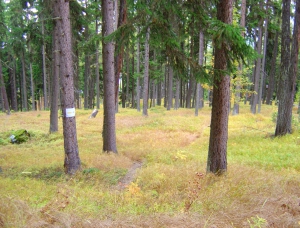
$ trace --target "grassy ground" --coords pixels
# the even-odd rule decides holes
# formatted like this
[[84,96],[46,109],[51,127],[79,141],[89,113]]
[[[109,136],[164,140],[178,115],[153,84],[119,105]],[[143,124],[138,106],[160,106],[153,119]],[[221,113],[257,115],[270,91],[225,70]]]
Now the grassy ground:
[[[241,108],[241,115],[229,117],[228,170],[227,176],[219,177],[205,174],[210,122],[210,109],[206,107],[200,111],[198,117],[194,117],[194,111],[184,109],[168,111],[160,107],[149,109],[149,117],[143,117],[137,110],[123,109],[116,115],[117,127],[117,144],[119,155],[103,154],[101,134],[103,109],[95,119],[88,119],[92,110],[77,110],[76,114],[79,149],[83,170],[71,178],[63,174],[64,155],[62,129],[56,134],[49,135],[49,111],[43,111],[20,113],[13,113],[9,116],[0,113],[0,227],[158,227],[300,227],[300,152],[299,148],[300,140],[298,118],[295,113],[294,133],[280,138],[272,137],[275,126],[272,117],[277,107],[263,106],[261,114],[252,115],[247,105]],[[142,168],[137,170],[136,179],[122,190],[118,186],[121,179],[137,160],[143,163]],[[32,135],[29,141],[20,145],[8,143],[13,130],[26,129]]]

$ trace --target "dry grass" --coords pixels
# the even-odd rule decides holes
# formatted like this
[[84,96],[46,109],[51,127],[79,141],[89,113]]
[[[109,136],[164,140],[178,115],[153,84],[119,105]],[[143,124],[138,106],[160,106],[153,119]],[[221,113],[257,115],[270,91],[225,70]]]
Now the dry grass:
[[[102,154],[102,109],[95,119],[88,119],[91,111],[81,110],[76,111],[78,141],[83,170],[72,177],[65,176],[62,165],[64,156],[62,130],[49,136],[49,112],[45,111],[20,113],[14,113],[10,116],[0,114],[0,191],[0,227],[179,227],[300,227],[300,178],[299,148],[300,140],[298,124],[296,121],[294,134],[279,138],[273,138],[274,126],[271,114],[276,111],[276,107],[263,106],[261,114],[251,115],[248,106],[241,109],[241,114],[237,116],[230,116],[229,125],[228,158],[228,172],[226,176],[220,177],[205,174],[210,122],[210,108],[200,110],[198,118],[194,116],[194,111],[184,109],[168,111],[161,107],[152,108],[149,112],[149,117],[143,117],[137,110],[123,109],[116,115],[117,127],[117,143],[119,155]],[[142,168],[137,171],[137,178],[122,191],[116,189],[118,183],[135,161],[143,162]],[[10,144],[8,138],[13,130],[27,129],[31,135],[30,141],[19,145]]]

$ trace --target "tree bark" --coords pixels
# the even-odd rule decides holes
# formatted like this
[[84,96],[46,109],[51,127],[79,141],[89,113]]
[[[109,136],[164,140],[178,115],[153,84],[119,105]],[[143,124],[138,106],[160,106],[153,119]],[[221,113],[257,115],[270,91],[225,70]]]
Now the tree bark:
[[[236,90],[235,94],[234,103],[232,114],[234,115],[238,115],[239,113],[239,105],[241,94],[240,95],[241,84],[240,80],[241,78],[243,67],[242,63],[239,63],[239,67],[238,70],[240,73],[240,75],[238,77],[235,90]],[[245,27],[246,11],[246,0],[242,0],[241,5],[241,15],[240,24],[241,28],[243,28]],[[242,32],[242,36],[244,37],[244,32]]]
[[18,110],[17,94],[16,83],[15,66],[15,62],[14,58],[10,55],[9,54],[9,59],[10,65],[9,70],[10,82],[11,94],[10,92],[11,103],[11,107],[16,113]]
[[[254,94],[252,95],[251,112],[254,114],[256,114],[257,110],[256,110],[258,103],[259,87],[261,72],[261,58],[262,57],[258,57],[256,63],[254,79]],[[258,33],[258,37],[257,52],[259,56],[261,55],[262,49],[262,31],[263,19],[261,19],[259,24]]]
[[[100,82],[99,65],[99,43],[97,40],[96,45],[96,56],[95,60],[96,64],[95,70],[96,80],[96,108],[99,109],[100,107],[100,87],[99,89]],[[96,18],[96,33],[98,36],[98,21]]]
[[[59,27],[58,22],[56,19],[54,22],[54,27],[52,33],[52,44],[53,42],[52,51],[52,70],[51,87],[51,96],[52,96],[50,108],[50,133],[53,133],[58,131],[58,116],[59,104],[58,106],[59,98],[59,82],[60,76],[59,78],[60,70],[60,57],[59,36]],[[59,13],[58,4],[53,4],[53,18],[57,18],[59,17]]]
[[282,43],[281,48],[282,52],[281,63],[281,76],[279,86],[280,95],[279,98],[278,111],[276,128],[275,132],[275,136],[281,136],[292,132],[292,110],[294,101],[294,97],[296,85],[297,72],[298,66],[299,40],[300,36],[300,0],[296,0],[295,18],[293,35],[292,48],[290,52],[290,40],[289,35],[290,29],[285,27],[290,26],[290,0],[283,0],[282,26]]
[[171,110],[171,109],[173,106],[173,69],[169,64],[168,69],[169,69],[168,72],[168,97],[167,110]]
[[26,73],[25,58],[24,54],[25,50],[23,50],[21,54],[22,71],[22,104],[23,110],[28,111],[28,107],[27,94],[27,86]]
[[42,34],[43,38],[42,51],[43,69],[43,84],[44,106],[44,110],[48,109],[48,101],[47,84],[47,80],[46,63],[46,53],[45,48],[44,31],[44,21],[42,17]]
[[149,87],[148,83],[149,79],[149,47],[150,31],[150,27],[147,27],[146,36],[145,47],[145,51],[144,68],[144,77],[143,94],[143,114],[144,116],[148,116],[148,95]]
[[[103,105],[104,107],[103,130],[103,151],[117,153],[116,139],[115,122],[115,108],[116,104],[115,95],[115,84],[114,61],[114,46],[113,42],[106,42],[102,40],[103,71],[104,81],[104,101]],[[102,23],[102,33],[104,37],[110,35],[114,31],[113,22],[113,0],[108,0],[106,1],[102,1],[102,16],[103,14]]]
[[[227,151],[228,129],[228,116],[229,112],[230,92],[230,78],[228,75],[224,75],[223,70],[226,70],[227,66],[226,52],[225,43],[223,42],[220,47],[215,46],[215,58],[214,69],[215,69],[213,81],[214,86],[213,89],[212,111],[211,114],[211,125],[208,155],[207,164],[207,172],[211,172],[220,175],[227,171]],[[230,24],[232,23],[233,4],[233,0],[222,0],[217,5],[217,19],[225,23]]]
[[2,69],[2,61],[0,57],[0,82],[1,96],[2,100],[1,102],[3,106],[4,111],[8,114],[6,115],[10,115],[10,109],[8,101],[7,92],[6,94],[6,89],[3,76]]
[[64,164],[66,174],[73,174],[80,169],[81,164],[79,154],[77,139],[76,123],[75,112],[74,89],[73,79],[74,75],[72,52],[71,25],[70,20],[69,1],[61,0],[56,0],[55,4],[58,4],[59,16],[60,20],[57,20],[59,25],[59,39],[61,51],[60,62],[61,90],[62,100],[61,98],[62,106],[63,131],[64,139],[65,159]]
[[138,37],[137,44],[137,80],[136,78],[137,83],[136,88],[136,97],[137,107],[137,111],[140,112],[140,44],[139,39]]

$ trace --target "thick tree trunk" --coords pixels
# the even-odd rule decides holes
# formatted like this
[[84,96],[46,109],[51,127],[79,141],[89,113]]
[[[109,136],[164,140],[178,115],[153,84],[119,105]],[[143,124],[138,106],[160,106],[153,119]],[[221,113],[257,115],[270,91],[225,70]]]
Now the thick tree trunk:
[[148,27],[147,30],[146,34],[145,49],[144,67],[144,77],[143,94],[143,114],[144,116],[148,116],[148,97],[149,83],[148,85],[149,77],[149,47],[150,31],[150,27]]
[[290,0],[284,0],[283,3],[282,26],[282,44],[281,48],[282,52],[281,65],[280,91],[277,120],[276,128],[275,132],[275,136],[281,136],[292,132],[292,111],[293,107],[296,84],[298,65],[299,42],[300,32],[300,0],[296,0],[295,18],[293,35],[292,46],[291,52],[289,48],[290,44],[289,32],[289,28],[283,28],[290,25],[289,19],[290,17]]
[[[228,129],[228,116],[229,112],[230,92],[230,78],[228,75],[224,75],[223,70],[226,70],[227,66],[225,43],[224,43],[219,47],[215,47],[215,58],[214,69],[215,69],[213,81],[214,86],[213,91],[214,91],[212,103],[211,121],[211,125],[208,155],[207,166],[207,172],[211,172],[215,174],[221,174],[227,171],[227,151]],[[224,0],[218,2],[217,9],[217,19],[225,23],[230,24],[232,23],[233,0]]]
[[[105,42],[103,39],[102,44],[103,67],[104,85],[104,101],[103,105],[104,107],[103,130],[103,151],[117,153],[116,139],[115,122],[115,108],[116,104],[115,95],[115,84],[114,61],[114,46],[113,42]],[[102,33],[104,37],[110,35],[114,31],[113,22],[113,0],[108,0],[106,1],[102,1],[102,16],[103,14],[102,23]]]
[[69,6],[69,2],[64,0],[56,0],[55,5],[56,3],[58,7],[60,20],[57,20],[59,27],[59,38],[61,54],[60,63],[61,93],[62,97],[61,101],[62,105],[64,145],[65,153],[65,159],[64,164],[66,174],[73,174],[80,169],[81,164],[79,154],[77,139],[76,123],[75,112],[74,89],[73,78],[74,80],[74,75],[72,51],[71,43],[72,45],[70,15]]

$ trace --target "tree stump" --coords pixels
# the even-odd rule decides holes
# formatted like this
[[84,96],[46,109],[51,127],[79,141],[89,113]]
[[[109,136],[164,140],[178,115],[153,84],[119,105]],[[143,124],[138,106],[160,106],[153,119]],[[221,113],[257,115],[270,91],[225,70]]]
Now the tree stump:
[[90,119],[91,118],[95,118],[98,112],[98,110],[96,109],[94,109],[89,118]]

